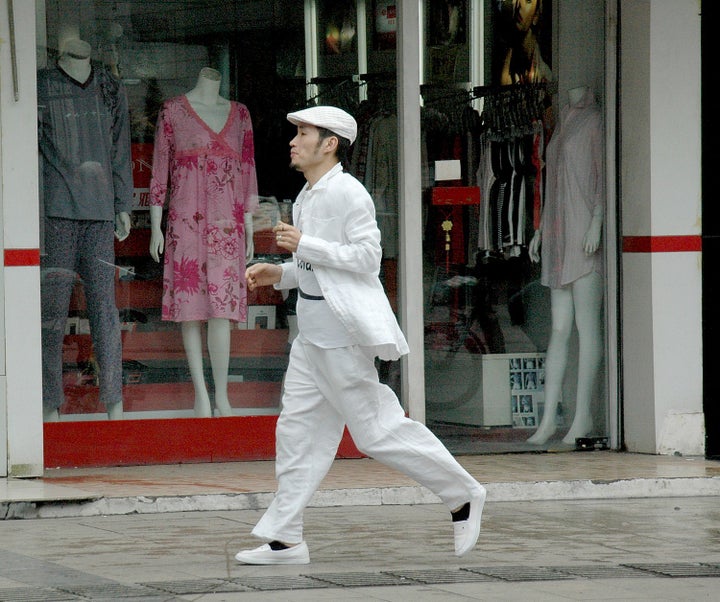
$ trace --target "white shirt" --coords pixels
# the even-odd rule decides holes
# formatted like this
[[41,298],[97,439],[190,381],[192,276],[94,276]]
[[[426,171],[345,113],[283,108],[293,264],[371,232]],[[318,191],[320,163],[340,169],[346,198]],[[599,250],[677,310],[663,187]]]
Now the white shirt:
[[[309,262],[329,309],[347,334],[351,343],[372,348],[377,356],[384,360],[396,360],[410,350],[379,279],[380,264],[382,255],[380,232],[376,221],[374,204],[368,192],[358,180],[342,170],[342,165],[338,163],[310,188],[307,184],[300,192],[293,208],[293,221],[303,232],[292,262],[284,263],[282,278],[275,288],[284,289],[298,287],[298,260]],[[301,312],[306,305],[298,303],[298,326],[300,335],[304,336],[301,320]],[[329,330],[335,328],[330,324],[325,327]]]

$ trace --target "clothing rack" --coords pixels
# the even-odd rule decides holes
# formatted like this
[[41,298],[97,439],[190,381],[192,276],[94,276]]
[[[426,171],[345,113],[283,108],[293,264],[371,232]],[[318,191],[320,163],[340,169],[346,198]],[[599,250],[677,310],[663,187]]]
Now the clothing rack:
[[543,91],[551,96],[558,92],[558,81],[550,81],[548,82],[541,82],[507,85],[501,86],[497,85],[487,86],[476,86],[472,88],[472,94],[474,98],[479,98],[495,94],[507,92],[508,90]]
[[323,99],[323,102],[337,106],[353,114],[357,111],[359,100],[357,96],[357,89],[361,86],[366,85],[365,82],[361,82],[355,74],[332,76],[318,76],[311,78],[308,84],[312,84],[323,87],[316,94],[306,100],[306,106],[313,106],[317,104],[318,99]]
[[526,84],[516,84],[504,86],[477,86],[472,89],[472,98],[484,98],[483,108],[481,117],[489,137],[496,140],[503,140],[512,139],[536,132],[538,127],[545,121],[547,108],[552,105],[552,95],[558,90],[557,82],[539,82]]
[[[372,72],[374,73],[353,74],[330,76],[319,76],[311,78],[307,83],[324,87],[316,95],[306,100],[306,106],[314,106],[317,100],[321,98],[346,110],[352,114],[358,113],[360,101],[356,94],[357,90],[364,86],[369,91],[375,88],[380,91],[380,96],[385,99],[388,90],[395,92],[394,84],[396,80],[396,74],[392,72]],[[384,106],[388,104],[384,99],[379,103]]]

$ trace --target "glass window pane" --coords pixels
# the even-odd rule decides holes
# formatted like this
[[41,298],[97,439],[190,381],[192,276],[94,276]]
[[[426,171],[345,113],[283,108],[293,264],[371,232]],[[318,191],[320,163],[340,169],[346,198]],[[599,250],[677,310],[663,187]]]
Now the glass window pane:
[[[305,105],[305,59],[304,2],[264,3],[242,1],[48,0],[44,4],[45,22],[38,28],[38,93],[41,159],[44,400],[46,419],[152,418],[277,413],[289,342],[293,335],[293,300],[272,289],[245,294],[244,271],[248,246],[246,215],[253,209],[253,260],[284,261],[288,256],[276,246],[269,230],[303,185],[302,177],[288,168],[288,145],[292,130],[284,115]],[[152,235],[154,224],[163,233],[162,244]]]
[[[607,394],[604,388],[604,257],[599,230],[604,204],[602,113],[595,94],[582,85],[567,86],[559,92],[553,64],[553,25],[551,0],[483,2],[486,81],[471,82],[464,70],[458,71],[454,45],[463,44],[462,25],[454,29],[452,15],[462,15],[463,2],[431,0],[425,3],[427,52],[425,56],[422,119],[425,167],[430,176],[424,191],[425,327],[427,421],[455,452],[528,451],[559,446],[574,450],[576,437],[606,436]],[[603,46],[583,44],[584,61],[566,60],[565,82],[588,83],[603,79]],[[603,14],[598,11],[591,36],[603,39]],[[558,113],[570,102],[575,121],[559,122]],[[569,37],[558,41],[567,58],[577,54]]]

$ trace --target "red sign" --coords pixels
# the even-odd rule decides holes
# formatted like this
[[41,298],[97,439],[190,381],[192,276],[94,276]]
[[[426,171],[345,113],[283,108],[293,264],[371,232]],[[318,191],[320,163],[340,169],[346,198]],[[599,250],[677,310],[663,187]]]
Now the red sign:
[[451,187],[434,187],[432,190],[432,205],[477,205],[481,203],[480,191],[480,187],[472,187],[455,186]]

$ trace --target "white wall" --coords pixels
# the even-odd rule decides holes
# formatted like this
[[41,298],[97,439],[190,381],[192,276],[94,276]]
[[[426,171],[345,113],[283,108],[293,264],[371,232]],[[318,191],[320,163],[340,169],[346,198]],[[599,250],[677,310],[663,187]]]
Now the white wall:
[[[0,199],[2,218],[4,251],[23,250],[38,251],[38,216],[36,108],[35,50],[35,2],[14,2],[15,42],[18,71],[18,101],[14,95],[6,0],[0,0],[0,35],[2,46],[0,54]],[[41,476],[43,471],[43,435],[42,406],[39,265],[4,266],[4,272],[5,347],[7,456],[4,476]]]
[[[626,0],[621,3],[621,170],[620,174],[623,237],[660,237],[699,237],[701,231],[700,188],[700,22],[698,0]],[[704,432],[702,410],[701,252],[687,250],[680,252],[625,253],[623,257],[623,332],[625,441],[629,451],[649,453],[699,455],[704,454]]]

